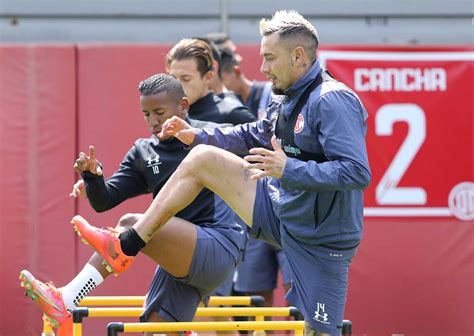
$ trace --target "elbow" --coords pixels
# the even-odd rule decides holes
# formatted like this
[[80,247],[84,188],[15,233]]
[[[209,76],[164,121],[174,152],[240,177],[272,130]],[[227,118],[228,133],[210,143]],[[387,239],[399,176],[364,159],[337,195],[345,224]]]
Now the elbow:
[[370,171],[366,170],[361,176],[360,184],[360,188],[363,189],[367,189],[370,184],[372,177]]
[[356,166],[354,170],[352,172],[352,176],[349,183],[347,183],[351,186],[347,189],[360,189],[364,190],[365,189],[370,185],[371,179],[372,178],[370,170],[363,166]]
[[348,173],[344,177],[343,181],[345,182],[346,188],[344,189],[366,189],[370,184],[372,176],[369,168],[362,165],[354,165],[351,170],[345,171]]

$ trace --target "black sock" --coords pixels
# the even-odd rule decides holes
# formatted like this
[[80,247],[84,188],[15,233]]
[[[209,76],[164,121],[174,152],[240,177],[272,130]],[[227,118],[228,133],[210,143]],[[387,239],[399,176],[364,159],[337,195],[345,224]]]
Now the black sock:
[[142,247],[143,248],[146,244],[132,227],[127,230],[127,231],[120,233],[119,237],[121,244],[121,248],[124,253],[128,256],[136,256]]

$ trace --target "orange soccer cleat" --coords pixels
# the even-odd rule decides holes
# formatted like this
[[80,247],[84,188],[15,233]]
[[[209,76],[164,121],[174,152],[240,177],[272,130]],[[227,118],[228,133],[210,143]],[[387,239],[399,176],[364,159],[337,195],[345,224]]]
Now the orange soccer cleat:
[[56,329],[56,336],[70,336],[74,334],[73,327],[73,320],[72,315],[65,323]]
[[83,217],[76,215],[71,221],[77,233],[82,239],[84,243],[91,245],[100,256],[104,259],[104,263],[109,272],[114,272],[116,276],[126,270],[134,261],[135,257],[124,254],[122,250],[119,238],[119,233],[115,230],[109,227],[107,230],[94,227],[87,222]]
[[70,314],[65,307],[60,290],[56,288],[52,282],[44,283],[38,280],[27,270],[22,270],[19,277],[21,281],[20,285],[26,289],[25,295],[26,295],[33,299],[36,304],[51,324],[56,328],[66,323],[70,318]]

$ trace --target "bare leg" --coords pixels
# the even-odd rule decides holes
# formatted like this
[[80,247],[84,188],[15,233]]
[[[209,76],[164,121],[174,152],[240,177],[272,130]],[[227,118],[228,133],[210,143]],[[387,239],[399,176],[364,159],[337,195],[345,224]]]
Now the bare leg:
[[[159,232],[159,234],[155,235],[140,252],[146,255],[175,277],[187,277],[196,245],[197,234],[195,225],[179,218],[173,217]],[[131,226],[138,221],[142,214],[127,214],[121,217],[117,226],[117,230],[122,231]],[[88,262],[98,270],[104,278],[110,274],[102,263],[103,259],[95,252]]]
[[[21,285],[25,287],[27,295],[35,299],[38,307],[45,313],[55,326],[62,324],[67,321],[68,311],[72,311],[84,297],[88,295],[95,287],[101,284],[104,279],[110,275],[102,263],[102,258],[95,253],[80,272],[65,286],[58,289],[50,284],[45,284],[38,280],[27,270],[23,270],[20,274]],[[168,224],[154,237],[143,251],[158,264],[172,275],[176,277],[184,277],[188,275],[196,244],[197,238],[196,226],[184,220],[176,218],[171,218]],[[120,231],[134,224],[142,215],[131,215],[123,216],[118,226]]]
[[[141,251],[173,276],[181,278],[188,275],[197,242],[197,233],[195,225],[184,220],[173,217],[167,224],[149,243],[143,250]],[[76,306],[85,295],[89,294],[90,290],[84,294],[83,288],[84,278],[89,282],[91,271],[94,275],[98,272],[90,268],[95,268],[104,279],[111,274],[103,264],[103,259],[95,252],[88,262],[92,267],[86,267],[82,270],[76,278],[66,286],[61,289],[64,301],[68,308],[73,304],[72,309]],[[120,220],[116,227],[117,231],[124,231],[135,223],[143,214],[125,214]],[[150,321],[165,321],[156,314],[152,313]],[[156,333],[148,333],[144,335],[153,335]],[[95,282],[94,287],[101,282]]]
[[89,260],[88,259],[88,263],[98,270],[98,271],[104,279],[110,275],[111,274],[106,268],[104,264],[103,266],[103,259],[99,254],[95,253],[93,253],[93,254]]
[[305,325],[304,336],[331,336],[331,334],[321,332],[311,327],[309,323],[306,322]]
[[258,171],[244,168],[246,161],[233,154],[213,146],[199,145],[193,149],[160,191],[153,201],[150,207],[134,226],[135,230],[146,243],[154,236],[158,229],[164,225],[169,219],[192,202],[204,187],[209,189],[221,197],[244,221],[247,225],[251,226],[256,190],[256,181],[249,178]]

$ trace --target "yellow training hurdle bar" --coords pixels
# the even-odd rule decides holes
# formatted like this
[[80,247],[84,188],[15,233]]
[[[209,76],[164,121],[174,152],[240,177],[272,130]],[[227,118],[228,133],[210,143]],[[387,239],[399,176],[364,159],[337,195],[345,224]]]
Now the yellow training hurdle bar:
[[294,330],[296,335],[303,335],[305,325],[305,321],[266,321],[264,322],[184,322],[134,323],[113,322],[108,324],[107,329],[107,336],[116,336],[120,333],[141,332],[166,332],[189,331],[217,331],[240,330]]
[[[143,306],[145,300],[145,296],[90,296],[85,298],[80,302],[79,307],[90,306]],[[211,296],[208,305],[213,306],[229,305],[232,306],[251,306],[260,307],[264,305],[264,298],[261,296]],[[53,329],[47,320],[43,319],[43,335],[48,336],[55,336]]]
[[[285,317],[292,316],[296,318],[300,316],[299,311],[294,307],[231,307],[209,307],[205,308],[198,308],[195,316],[244,316],[255,317],[257,321],[264,321],[264,317],[284,316]],[[143,312],[145,308],[133,307],[94,308],[80,307],[75,309],[73,315],[73,336],[82,336],[82,325],[84,317],[135,317],[140,316]]]
[[[145,300],[145,296],[90,296],[83,299],[80,304],[79,307],[90,306],[142,306]],[[225,305],[254,306],[259,307],[264,305],[264,298],[261,296],[210,296],[209,305],[212,306]]]

